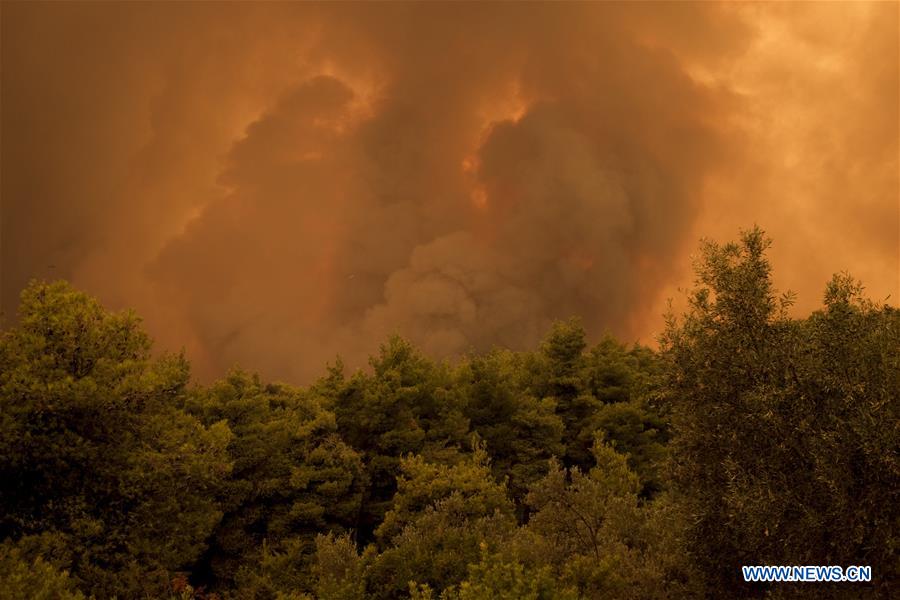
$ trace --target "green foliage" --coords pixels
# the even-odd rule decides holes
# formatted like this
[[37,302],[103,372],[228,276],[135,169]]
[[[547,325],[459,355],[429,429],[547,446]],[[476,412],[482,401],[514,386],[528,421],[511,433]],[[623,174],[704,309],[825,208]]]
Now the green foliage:
[[612,337],[607,335],[585,356],[584,376],[587,388],[591,394],[604,404],[621,403],[629,401],[632,397],[632,389],[638,374],[635,368],[635,360],[628,352],[625,347]]
[[376,532],[377,537],[384,542],[390,542],[428,508],[454,494],[459,495],[467,517],[491,515],[496,511],[509,512],[511,508],[504,486],[497,484],[493,479],[487,454],[482,447],[477,446],[471,458],[452,467],[426,462],[421,456],[414,456],[401,460],[401,475],[398,481],[398,491],[393,506]]
[[3,598],[11,600],[84,600],[85,596],[75,587],[75,583],[69,576],[68,572],[60,570],[40,556],[29,560],[22,556],[20,549],[7,542],[0,545],[0,580]]
[[534,511],[530,521],[515,544],[519,556],[535,570],[549,565],[560,584],[558,589],[590,598],[684,598],[700,594],[684,582],[691,574],[690,565],[686,562],[677,523],[665,523],[664,517],[671,514],[663,500],[646,503],[639,501],[640,480],[628,467],[626,458],[598,439],[593,448],[596,466],[585,474],[575,467],[567,471],[555,462],[546,477],[532,487],[527,499]]
[[511,532],[515,524],[512,504],[507,497],[505,486],[493,480],[487,456],[483,449],[477,446],[471,457],[452,467],[427,463],[419,457],[406,458],[402,464],[403,475],[399,481],[396,502],[377,532],[384,549],[375,559],[370,575],[370,592],[373,597],[394,597],[405,589],[408,581],[426,583],[434,589],[442,590],[458,584],[465,578],[467,565],[478,560],[480,544],[497,543]]
[[[307,390],[264,381],[238,369],[209,386],[192,386],[185,357],[151,355],[151,342],[132,313],[112,313],[64,283],[32,284],[22,295],[21,320],[0,338],[0,598],[349,600],[401,598],[475,600],[492,598],[652,600],[711,597],[823,598],[890,597],[900,573],[898,534],[900,474],[900,310],[864,300],[860,283],[840,274],[827,285],[822,309],[803,319],[790,317],[791,295],[778,296],[771,283],[765,235],[753,229],[736,244],[704,243],[688,312],[679,319],[670,316],[660,352],[605,337],[592,347],[577,319],[555,324],[536,351],[495,350],[450,364],[430,361],[399,337],[390,338],[366,370],[347,376],[340,361]],[[745,585],[739,578],[742,564],[872,565],[873,585]]]
[[312,589],[312,581],[307,571],[313,559],[316,537],[320,532],[342,531],[356,523],[365,482],[362,464],[358,453],[340,440],[334,415],[323,407],[317,398],[285,385],[263,384],[257,376],[235,371],[224,380],[192,394],[186,401],[186,409],[205,423],[227,423],[234,435],[227,449],[234,465],[219,500],[225,513],[211,539],[207,559],[213,578],[210,582],[216,588],[230,587],[236,579],[244,597],[265,597],[263,590]]
[[540,398],[552,398],[565,429],[565,449],[563,459],[566,465],[587,468],[591,465],[590,446],[595,430],[594,416],[601,402],[589,392],[585,376],[586,362],[584,353],[587,347],[586,336],[580,321],[573,319],[568,321],[556,323],[542,344],[533,366],[536,376],[531,385]]
[[527,393],[522,375],[524,368],[521,356],[507,351],[496,351],[486,355],[472,357],[460,370],[460,384],[466,397],[465,414],[473,431],[483,439],[492,463],[495,478],[508,477],[509,488],[514,497],[523,497],[526,487],[544,475],[549,457],[562,455],[564,448],[562,444],[564,425],[556,413],[553,399],[539,399]]
[[[777,299],[764,253],[769,243],[759,229],[745,233],[741,244],[706,244],[697,268],[699,285],[688,312],[679,323],[672,318],[663,344],[669,365],[669,395],[674,406],[673,475],[691,523],[690,545],[712,586],[738,596],[756,592],[738,580],[740,564],[870,564],[879,575],[876,587],[886,595],[888,583],[898,577],[897,491],[900,487],[898,408],[900,388],[900,313],[895,309],[862,301],[859,286],[846,276],[837,276],[827,287],[824,309],[801,321],[787,317],[790,294]],[[821,594],[855,598],[856,589],[822,586]],[[792,586],[781,586],[772,592],[783,597],[804,592]]]
[[416,352],[409,343],[394,336],[381,349],[379,356],[371,360],[372,374],[358,373],[346,381],[340,373],[332,372],[328,381],[319,383],[320,392],[332,395],[326,399],[336,416],[338,426],[345,441],[362,453],[369,483],[356,524],[361,539],[369,540],[391,505],[400,468],[400,457],[410,453],[420,454],[429,460],[447,463],[456,461],[468,435],[468,424],[462,412],[450,369],[444,365],[436,365]]
[[555,461],[545,478],[533,486],[527,497],[528,502],[534,510],[528,528],[542,537],[553,551],[548,557],[552,561],[555,556],[560,563],[572,555],[589,555],[601,561],[604,530],[612,514],[633,512],[637,505],[638,478],[628,469],[625,459],[607,446],[598,444],[594,451],[601,463],[585,475],[576,466],[567,472]]
[[316,597],[322,600],[363,600],[365,596],[365,582],[367,563],[366,557],[359,555],[355,542],[347,535],[338,536],[329,534],[318,536],[316,540],[317,551],[316,556],[317,563],[314,569],[317,579],[315,590]]
[[620,452],[629,455],[630,464],[640,475],[645,494],[652,495],[662,488],[660,469],[664,456],[663,446],[667,436],[665,424],[650,401],[656,394],[662,382],[662,364],[648,348],[637,346],[629,350],[610,336],[606,336],[595,346],[589,350],[580,321],[574,319],[555,324],[542,344],[539,352],[523,362],[521,369],[526,373],[526,391],[553,404],[563,424],[563,453],[559,454],[553,447],[553,455],[559,456],[566,467],[577,466],[584,472],[593,466],[592,446],[597,432],[601,432]]
[[221,478],[230,469],[225,449],[230,436],[227,427],[206,427],[176,407],[188,378],[188,364],[180,357],[150,358],[150,343],[133,314],[109,314],[97,302],[61,283],[32,285],[23,292],[19,327],[4,332],[0,341],[0,475],[5,484],[0,489],[0,533],[8,540],[52,531],[73,550],[70,570],[79,587],[98,596],[160,594],[167,588],[170,573],[192,563],[203,548],[204,540],[221,516],[214,498]]
[[630,401],[604,405],[597,411],[595,421],[598,433],[605,439],[620,453],[627,457],[628,465],[640,478],[642,495],[651,496],[663,489],[662,466],[666,458],[667,426],[663,419],[643,400]]
[[529,570],[522,562],[505,558],[501,553],[490,554],[483,552],[480,562],[469,566],[467,579],[460,584],[458,591],[451,590],[441,595],[441,599],[452,600],[574,600],[579,597],[572,588],[562,588],[549,566],[537,567]]

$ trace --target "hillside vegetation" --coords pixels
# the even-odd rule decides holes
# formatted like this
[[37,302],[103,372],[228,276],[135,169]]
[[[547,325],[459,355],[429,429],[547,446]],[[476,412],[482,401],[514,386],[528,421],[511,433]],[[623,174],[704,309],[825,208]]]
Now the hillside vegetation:
[[[397,336],[386,341],[365,370],[348,374],[339,360],[306,389],[264,380],[240,369],[207,386],[191,383],[189,364],[183,355],[155,355],[136,315],[112,312],[64,282],[34,283],[22,293],[19,319],[0,339],[0,598],[69,598],[428,599],[888,598],[900,593],[900,310],[864,299],[860,285],[844,274],[827,283],[822,308],[802,320],[788,315],[791,298],[772,289],[765,234],[753,229],[736,244],[703,244],[688,311],[670,317],[658,351],[606,337],[591,346],[578,320],[557,323],[537,348],[523,352],[498,349],[450,363],[433,361]],[[872,565],[871,584],[744,584],[740,565]]]

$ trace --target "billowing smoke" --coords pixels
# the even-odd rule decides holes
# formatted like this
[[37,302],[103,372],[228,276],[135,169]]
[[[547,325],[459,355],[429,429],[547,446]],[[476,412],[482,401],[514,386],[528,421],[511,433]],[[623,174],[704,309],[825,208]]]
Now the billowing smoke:
[[[686,278],[689,253],[700,235],[734,236],[737,227],[760,223],[794,252],[791,284],[815,301],[829,270],[860,266],[878,292],[897,290],[898,232],[882,224],[897,217],[897,6],[876,5],[848,14],[822,13],[846,35],[833,39],[812,27],[811,9],[742,8],[705,4],[627,6],[603,3],[562,5],[501,4],[169,5],[4,5],[2,24],[2,303],[9,315],[20,287],[31,277],[67,277],[113,306],[135,306],[164,348],[186,347],[200,377],[216,376],[235,363],[284,379],[308,382],[337,354],[356,367],[392,332],[407,336],[433,356],[450,357],[471,349],[532,346],[554,319],[580,315],[589,331],[651,341],[663,300]],[[840,189],[858,192],[870,211],[851,232],[845,225],[850,201],[833,195],[839,164],[857,175]],[[830,88],[827,102],[801,110],[810,93],[853,72],[855,92]],[[859,260],[822,256],[838,233]],[[773,58],[778,48],[806,61],[782,64]],[[779,97],[790,124],[775,116]],[[870,44],[894,51],[874,56]],[[831,136],[811,135],[826,125]]]

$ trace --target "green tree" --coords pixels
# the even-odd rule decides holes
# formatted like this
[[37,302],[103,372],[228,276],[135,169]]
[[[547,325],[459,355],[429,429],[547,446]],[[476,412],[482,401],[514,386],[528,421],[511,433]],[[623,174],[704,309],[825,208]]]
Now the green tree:
[[440,595],[441,600],[574,600],[579,597],[573,588],[564,589],[549,565],[530,568],[514,558],[507,557],[501,552],[490,553],[483,548],[480,562],[469,565],[467,578],[456,588],[447,589]]
[[465,415],[468,419],[472,430],[484,440],[496,480],[507,477],[509,490],[513,498],[522,503],[528,487],[547,473],[548,458],[563,455],[562,437],[564,432],[562,420],[555,413],[555,402],[550,398],[539,400],[527,391],[522,380],[524,367],[521,355],[506,351],[496,351],[483,356],[474,356],[461,367],[459,378],[465,399]]
[[0,581],[3,597],[12,600],[84,600],[85,596],[76,588],[75,583],[69,576],[67,571],[62,571],[39,555],[30,560],[22,556],[20,549],[8,542],[0,544]]
[[487,455],[482,447],[476,446],[474,453],[467,459],[451,467],[427,462],[416,456],[404,459],[394,506],[377,532],[382,552],[374,559],[369,574],[369,593],[376,598],[390,598],[406,594],[410,580],[440,591],[457,585],[466,577],[468,564],[478,562],[481,544],[496,545],[509,536],[514,529],[513,506],[507,496],[505,485],[494,481]]
[[317,579],[314,595],[321,600],[363,600],[366,596],[366,571],[371,554],[363,556],[359,554],[356,544],[349,535],[339,535],[318,535],[316,542],[317,547],[315,572]]
[[638,360],[629,353],[626,347],[610,335],[605,335],[597,345],[590,349],[583,358],[585,386],[588,392],[604,404],[623,403],[633,399],[633,393],[639,371],[636,367]]
[[619,452],[627,457],[628,465],[638,476],[641,483],[642,496],[651,497],[664,488],[662,469],[666,458],[666,445],[668,437],[668,425],[647,401],[639,398],[630,401],[604,405],[598,410],[595,420],[597,431]]
[[501,561],[496,554],[470,567],[469,576],[460,586],[458,596],[448,595],[450,599],[459,597],[459,600],[551,600],[575,599],[577,596],[573,590],[560,590],[558,582],[547,567],[527,570],[522,563]]
[[374,531],[390,508],[397,486],[396,479],[400,471],[400,458],[409,453],[421,454],[430,461],[453,463],[459,459],[468,434],[468,423],[462,413],[459,396],[454,384],[452,371],[445,365],[437,365],[422,356],[407,342],[398,337],[392,337],[381,349],[378,356],[370,360],[372,374],[359,372],[347,380],[335,369],[316,389],[326,397],[328,406],[336,415],[338,428],[343,439],[362,454],[366,468],[369,484],[356,524],[360,541],[372,541]]
[[637,345],[630,349],[610,336],[604,336],[596,346],[588,349],[584,329],[578,319],[556,322],[537,353],[527,356],[522,362],[523,379],[526,391],[554,404],[564,426],[564,452],[561,457],[565,467],[577,466],[584,472],[593,466],[592,448],[596,434],[599,430],[608,441],[629,458],[629,464],[641,477],[643,493],[650,496],[662,489],[661,464],[664,458],[664,446],[668,433],[665,421],[654,404],[662,382],[663,363],[651,349]]
[[226,425],[217,422],[206,427],[177,407],[188,379],[188,365],[181,356],[150,357],[150,342],[132,313],[109,313],[95,300],[61,282],[50,284],[34,283],[23,291],[19,326],[3,332],[0,343],[0,445],[0,507],[0,536],[15,541],[51,531],[60,544],[70,547],[71,564],[64,565],[80,588],[101,597],[164,594],[172,573],[192,563],[203,549],[205,539],[221,517],[214,495],[230,467],[225,449],[231,436]]
[[[835,278],[827,287],[824,309],[803,320],[789,318],[790,295],[776,297],[765,252],[770,242],[759,229],[744,233],[740,244],[705,244],[697,267],[698,283],[688,312],[678,321],[671,317],[663,345],[670,371],[667,394],[673,405],[673,476],[686,513],[692,515],[689,538],[693,552],[712,586],[733,597],[763,594],[769,586],[749,586],[739,580],[741,564],[871,564],[876,574],[875,590],[886,598],[898,574],[898,490],[900,486],[898,407],[900,400],[900,312],[862,300],[860,286],[844,275]],[[860,590],[822,584],[816,588],[821,597],[856,597]],[[796,586],[780,585],[768,591],[776,597],[800,596],[809,591]]]
[[651,496],[663,488],[661,468],[665,458],[665,446],[668,436],[668,425],[655,404],[662,383],[663,364],[657,354],[648,348],[638,345],[628,348],[608,334],[586,354],[585,376],[590,393],[600,401],[601,405],[596,411],[592,424],[617,451],[627,456],[629,467],[637,473],[641,481],[643,495]]
[[533,359],[533,364],[528,366],[535,375],[530,386],[538,398],[551,398],[556,406],[556,412],[562,420],[565,430],[565,449],[563,461],[566,466],[578,466],[585,469],[590,467],[592,459],[590,450],[595,429],[594,418],[602,403],[591,394],[587,385],[585,352],[587,348],[586,335],[579,319],[556,322]]
[[700,595],[691,584],[692,570],[685,558],[676,514],[667,500],[643,501],[639,500],[640,480],[628,467],[626,459],[598,437],[592,450],[597,465],[585,474],[576,467],[566,470],[555,462],[546,477],[532,487],[527,499],[534,511],[528,524],[511,545],[515,554],[534,574],[549,565],[558,582],[557,591],[567,594],[577,593],[579,597],[619,599],[686,598]]
[[[282,384],[264,384],[257,375],[234,370],[227,378],[205,389],[198,389],[187,400],[186,409],[205,423],[227,422],[234,435],[227,448],[234,465],[220,499],[225,514],[212,536],[211,544],[198,573],[200,579],[219,589],[230,587],[237,580],[244,597],[264,597],[279,590],[296,589],[308,591],[312,589],[311,571],[317,534],[330,531],[341,532],[353,526],[359,511],[365,480],[360,456],[338,437],[335,416],[323,407],[316,396]],[[204,580],[206,569],[212,580]]]

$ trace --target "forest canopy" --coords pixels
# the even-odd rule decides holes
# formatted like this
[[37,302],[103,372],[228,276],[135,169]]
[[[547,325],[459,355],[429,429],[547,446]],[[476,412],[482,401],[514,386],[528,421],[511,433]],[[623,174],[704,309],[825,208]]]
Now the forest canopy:
[[[790,314],[792,295],[773,289],[766,234],[755,228],[733,243],[704,242],[696,266],[697,281],[684,314],[670,314],[658,348],[625,344],[607,335],[592,345],[578,319],[555,323],[537,348],[523,352],[500,348],[452,361],[434,361],[400,337],[387,338],[367,369],[348,373],[339,359],[322,369],[323,376],[306,388],[266,380],[237,368],[209,386],[192,382],[187,356],[155,353],[135,313],[111,311],[65,282],[34,282],[22,293],[18,321],[2,331],[0,351],[0,587],[7,598],[320,599],[406,598],[431,599],[828,598],[895,597],[900,574],[900,309],[866,299],[861,284],[842,273],[826,284],[822,307],[802,319]],[[872,565],[871,583],[746,584],[741,577],[741,565]]]

